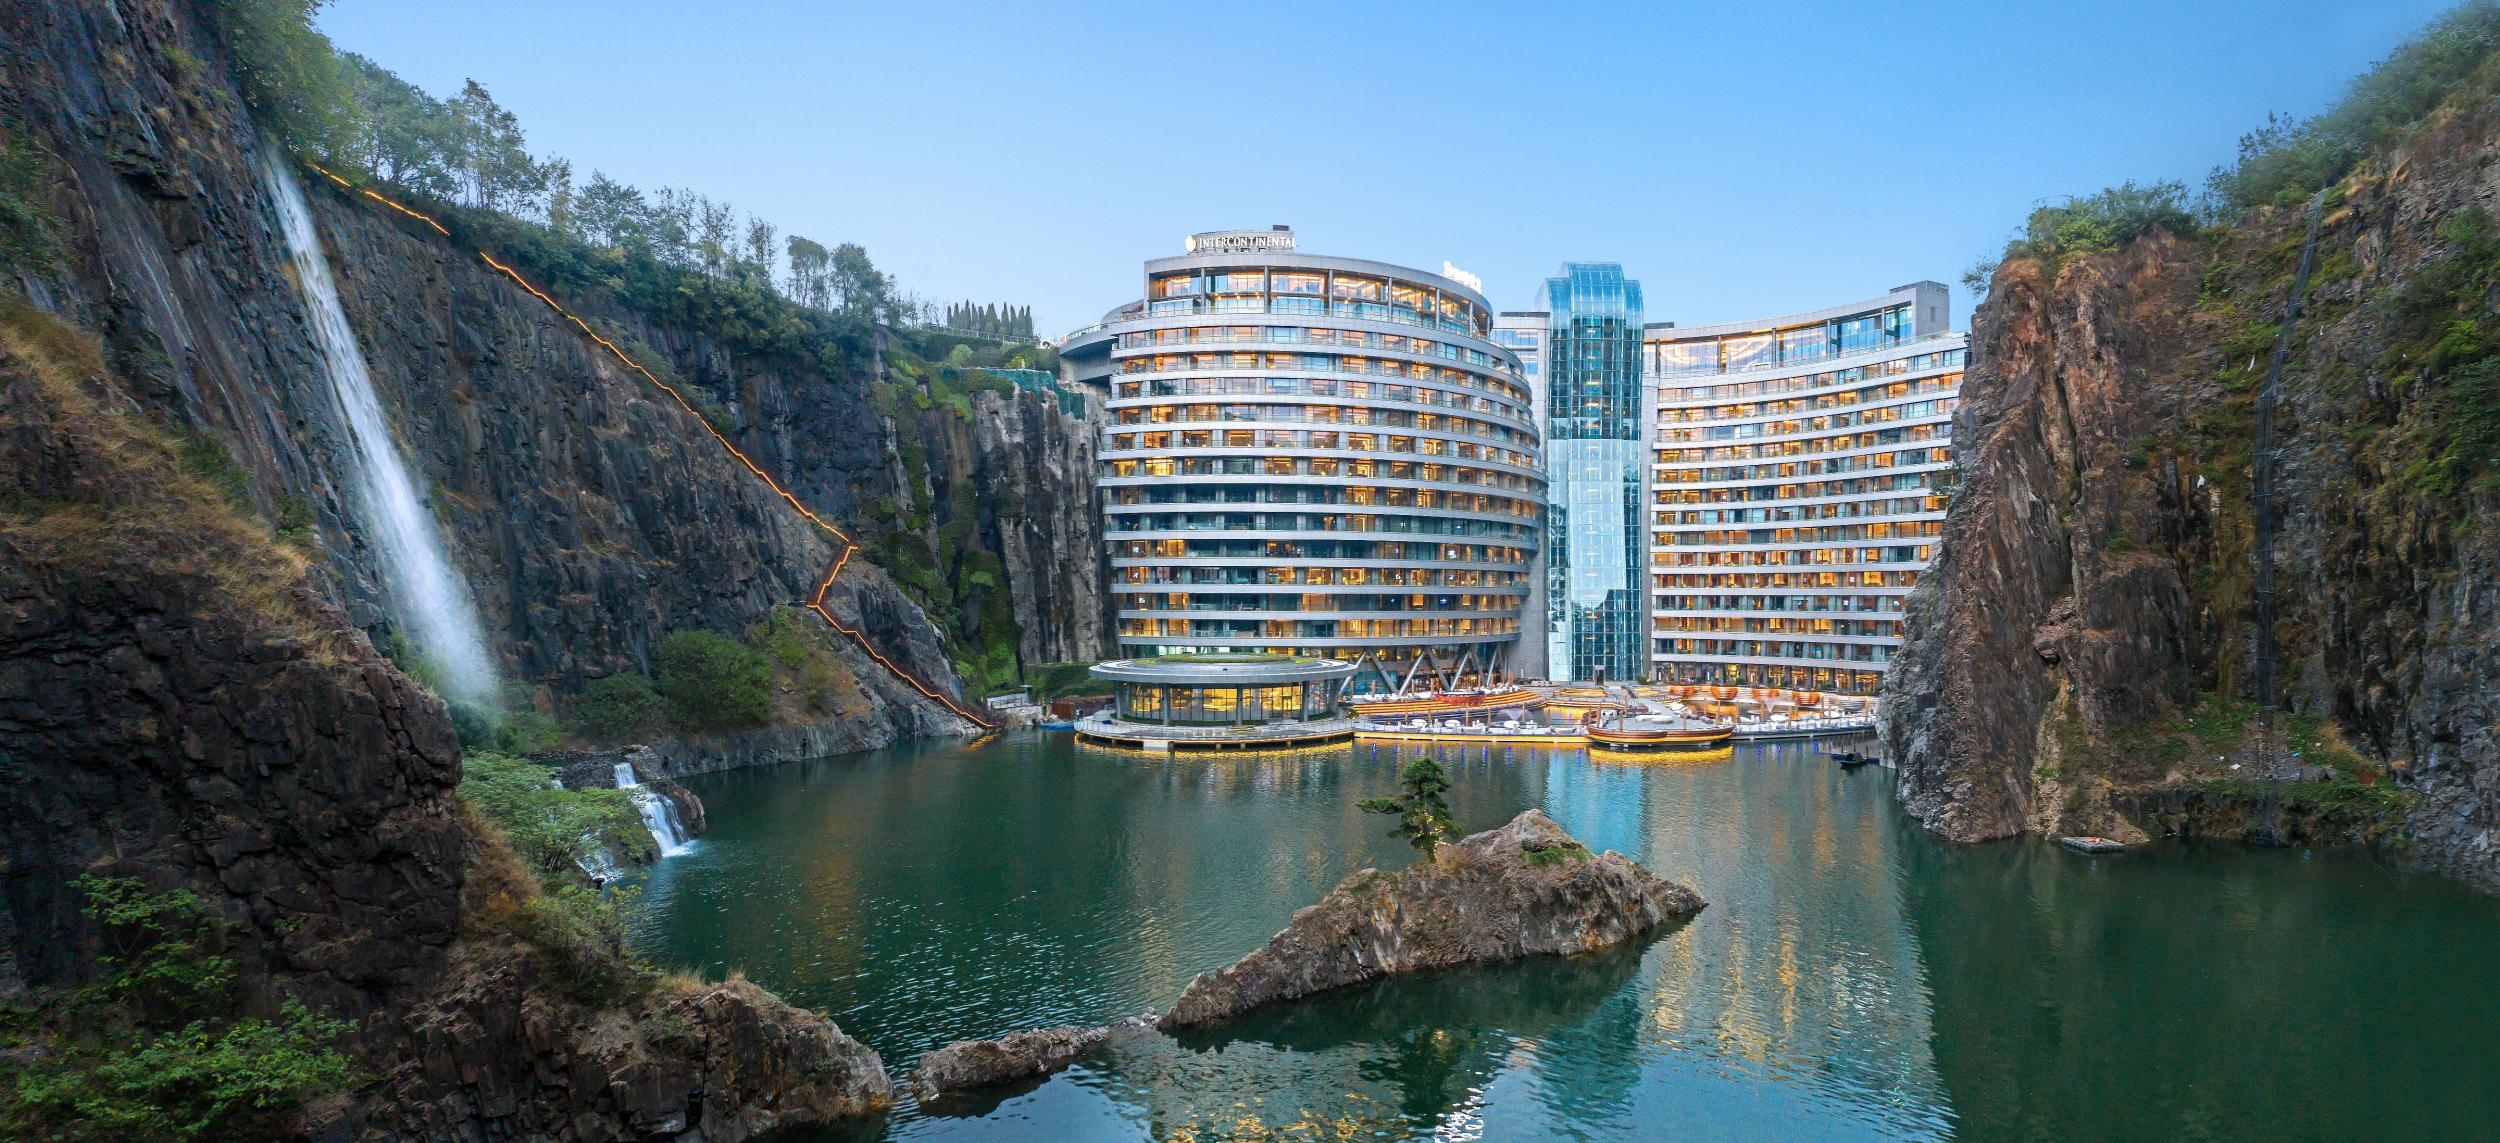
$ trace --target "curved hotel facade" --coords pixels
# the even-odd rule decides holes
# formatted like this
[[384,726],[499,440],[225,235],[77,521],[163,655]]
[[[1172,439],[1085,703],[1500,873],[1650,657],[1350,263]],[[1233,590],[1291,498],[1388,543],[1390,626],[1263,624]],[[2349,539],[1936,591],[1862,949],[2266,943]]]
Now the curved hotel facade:
[[1492,311],[1475,287],[1447,276],[1370,261],[1297,253],[1289,229],[1193,235],[1187,254],[1145,264],[1145,296],[1068,339],[1061,351],[1073,378],[1106,383],[1108,419],[1098,457],[1119,646],[1129,656],[1219,652],[1312,653],[1410,663],[1428,649],[1441,664],[1493,661],[1517,640],[1539,537],[1545,487],[1539,439],[1516,356],[1490,341]]
[[1951,478],[1950,423],[1962,380],[1966,336],[1950,332],[1947,288],[1922,281],[1875,299],[1759,321],[1645,331],[1644,371],[1655,391],[1651,574],[1651,672],[1662,680],[1873,694],[1900,636],[1902,604],[1938,542]]

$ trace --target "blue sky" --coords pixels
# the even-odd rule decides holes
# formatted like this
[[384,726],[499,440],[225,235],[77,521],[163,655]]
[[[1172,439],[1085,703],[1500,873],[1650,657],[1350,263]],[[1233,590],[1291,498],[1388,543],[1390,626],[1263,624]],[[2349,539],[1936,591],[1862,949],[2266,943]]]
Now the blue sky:
[[1617,259],[1644,284],[1650,321],[1709,322],[1816,308],[1926,277],[1954,285],[1957,326],[1968,319],[1958,277],[2044,196],[2088,192],[2127,178],[2201,180],[2270,109],[2308,115],[2447,4],[2441,0],[2118,0],[2054,5],[2016,0],[1868,3],[1391,4],[1359,2],[1079,4],[338,0],[320,18],[333,38],[440,96],[474,76],[523,121],[532,148],[643,186],[687,185],[823,242],[857,241],[909,291],[1031,306],[1045,334],[1083,324],[1138,292],[1140,261],[1176,252],[1191,230],[1291,223],[1304,249],[1437,269],[1445,259],[1482,276],[1496,305],[1518,308],[1563,260]]

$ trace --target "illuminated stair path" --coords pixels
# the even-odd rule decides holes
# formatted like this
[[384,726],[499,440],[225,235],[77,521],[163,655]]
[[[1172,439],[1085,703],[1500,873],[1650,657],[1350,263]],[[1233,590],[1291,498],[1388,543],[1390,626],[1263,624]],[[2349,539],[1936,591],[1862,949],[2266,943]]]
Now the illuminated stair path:
[[[814,512],[709,423],[685,397],[512,268],[481,249],[480,258],[571,323],[621,363],[664,392],[735,459],[813,525],[825,532],[840,546],[837,555],[806,606],[895,677],[979,727],[994,730],[998,725],[884,655],[858,630],[839,622],[824,603],[831,587],[858,547],[846,533]],[[367,188],[358,187],[315,165],[314,170],[343,188],[372,199],[449,237],[449,232],[434,219]]]

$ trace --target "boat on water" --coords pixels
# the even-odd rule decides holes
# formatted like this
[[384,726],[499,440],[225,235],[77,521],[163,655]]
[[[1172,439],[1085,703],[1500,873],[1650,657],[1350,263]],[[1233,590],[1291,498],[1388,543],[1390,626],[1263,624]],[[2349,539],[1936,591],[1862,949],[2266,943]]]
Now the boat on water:
[[1693,749],[1662,750],[1658,749],[1626,749],[1590,743],[1586,757],[1595,762],[1618,764],[1686,766],[1732,761],[1736,752],[1732,743]]
[[2105,837],[2087,835],[2062,837],[2058,841],[2064,847],[2072,851],[2089,854],[2107,854],[2123,852],[2126,848],[2124,844]]
[[1617,751],[1667,750],[1672,751],[1706,750],[1728,745],[1733,739],[1733,729],[1724,725],[1679,720],[1669,721],[1650,719],[1619,720],[1612,725],[1591,725],[1586,732],[1591,746]]
[[1819,716],[1789,717],[1776,715],[1768,719],[1745,716],[1736,721],[1735,732],[1740,739],[1755,740],[1799,739],[1869,733],[1875,729],[1872,717],[1860,716]]

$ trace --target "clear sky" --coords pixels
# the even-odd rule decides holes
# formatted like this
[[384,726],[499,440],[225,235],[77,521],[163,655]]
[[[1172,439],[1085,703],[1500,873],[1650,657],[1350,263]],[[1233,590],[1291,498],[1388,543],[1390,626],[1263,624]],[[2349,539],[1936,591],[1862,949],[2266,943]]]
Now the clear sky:
[[1188,231],[1290,223],[1303,249],[1437,269],[1445,259],[1482,277],[1495,304],[1517,309],[1563,260],[1618,260],[1645,285],[1649,321],[1712,322],[1822,307],[1926,277],[1954,285],[1956,325],[1968,321],[1958,277],[2044,196],[2088,192],[2127,178],[2201,180],[2269,110],[2314,114],[2354,76],[2447,6],[2444,0],[1981,0],[1862,2],[1431,4],[1312,0],[1271,3],[824,3],[799,0],[337,0],[320,19],[333,38],[440,96],[475,77],[522,120],[531,148],[645,187],[685,185],[824,242],[857,241],[911,292],[1031,306],[1044,335],[1087,323],[1138,292],[1142,259],[1178,253]]

